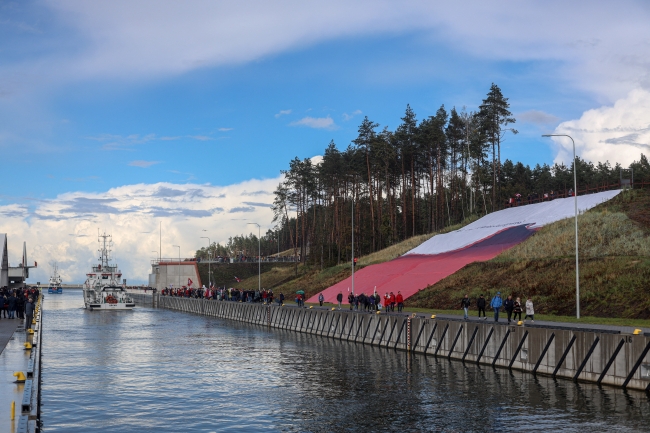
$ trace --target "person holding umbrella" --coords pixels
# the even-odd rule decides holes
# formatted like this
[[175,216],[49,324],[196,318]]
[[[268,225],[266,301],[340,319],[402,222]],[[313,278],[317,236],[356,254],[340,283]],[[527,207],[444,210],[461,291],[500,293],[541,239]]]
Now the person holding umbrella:
[[304,296],[305,292],[303,290],[299,290],[296,292],[298,296],[297,298],[299,307],[304,307]]

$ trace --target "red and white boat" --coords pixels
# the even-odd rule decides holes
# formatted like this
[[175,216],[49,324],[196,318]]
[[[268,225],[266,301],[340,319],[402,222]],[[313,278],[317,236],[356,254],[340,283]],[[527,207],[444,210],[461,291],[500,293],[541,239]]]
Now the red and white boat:
[[111,235],[104,234],[98,235],[101,246],[98,251],[100,253],[99,264],[92,266],[92,271],[86,274],[87,278],[83,286],[84,305],[86,309],[93,310],[131,310],[135,307],[135,303],[124,288],[125,280],[121,280],[122,274],[117,265],[110,264],[110,255],[112,244]]

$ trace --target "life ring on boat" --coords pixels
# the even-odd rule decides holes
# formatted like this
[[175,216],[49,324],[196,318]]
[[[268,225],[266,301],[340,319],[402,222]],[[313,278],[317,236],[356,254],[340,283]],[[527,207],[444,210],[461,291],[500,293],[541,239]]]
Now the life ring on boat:
[[112,295],[108,295],[106,298],[106,303],[113,304],[117,304],[118,302],[118,300]]

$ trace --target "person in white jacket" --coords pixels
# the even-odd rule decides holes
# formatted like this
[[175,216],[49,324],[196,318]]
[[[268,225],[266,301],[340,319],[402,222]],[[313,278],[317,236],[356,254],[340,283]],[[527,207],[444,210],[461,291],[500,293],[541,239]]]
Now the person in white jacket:
[[524,320],[526,320],[529,316],[531,319],[533,324],[534,322],[534,310],[532,298],[528,297],[525,305],[526,309],[526,314]]

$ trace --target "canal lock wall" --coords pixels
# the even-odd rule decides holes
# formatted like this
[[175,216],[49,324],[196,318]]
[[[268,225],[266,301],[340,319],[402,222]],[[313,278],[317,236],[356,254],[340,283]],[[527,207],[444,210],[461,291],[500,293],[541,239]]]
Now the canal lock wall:
[[220,318],[393,349],[502,368],[518,370],[530,373],[650,392],[650,334],[624,334],[617,330],[589,329],[566,326],[553,326],[529,324],[521,326],[498,323],[488,320],[480,322],[446,318],[435,318],[414,314],[410,316],[386,314],[376,314],[317,308],[302,308],[162,296],[158,295],[132,294],[134,300],[140,305]]

